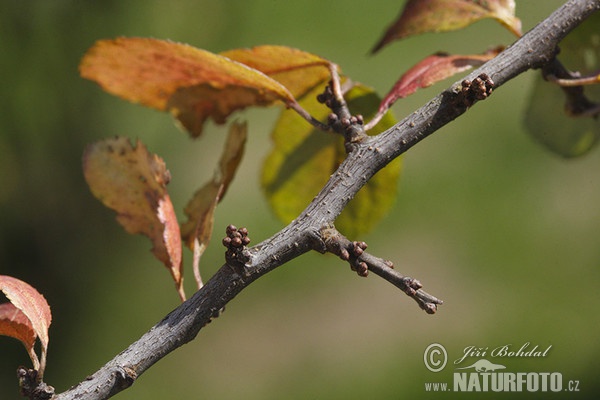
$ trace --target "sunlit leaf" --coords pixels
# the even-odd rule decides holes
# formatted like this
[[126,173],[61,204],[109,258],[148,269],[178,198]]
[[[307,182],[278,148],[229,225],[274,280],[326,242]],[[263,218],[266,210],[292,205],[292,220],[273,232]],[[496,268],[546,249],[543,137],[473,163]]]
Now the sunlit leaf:
[[[247,124],[235,123],[232,125],[213,179],[196,192],[185,208],[185,212],[189,219],[181,228],[181,234],[184,241],[195,253],[198,258],[202,255],[209,243],[213,229],[214,215],[217,204],[221,201],[234,177],[243,155],[247,133]],[[201,285],[200,276],[197,262],[194,262],[194,271],[199,288]]]
[[408,96],[420,88],[424,88],[449,77],[455,74],[483,64],[497,55],[503,49],[497,48],[484,54],[478,55],[451,55],[444,53],[438,53],[427,57],[407,71],[401,77],[390,91],[384,98],[380,106],[380,111],[385,111],[397,100]]
[[331,62],[318,56],[296,49],[284,46],[265,45],[251,48],[236,49],[220,53],[221,55],[242,63],[265,74],[279,82],[289,90],[295,98],[299,98],[319,84],[330,77],[329,67]]
[[128,138],[117,137],[97,142],[88,146],[84,152],[83,162],[85,178],[93,194],[106,206],[117,212],[117,219],[127,232],[134,234],[140,233],[150,238],[153,244],[152,252],[169,269],[178,289],[180,297],[184,298],[182,283],[181,240],[179,227],[171,201],[166,189],[170,176],[162,158],[150,153],[140,141],[133,147]]
[[[315,196],[346,156],[342,137],[315,129],[293,111],[285,110],[281,115],[272,134],[274,148],[265,161],[262,172],[262,185],[268,201],[278,218],[287,223],[296,218]],[[335,223],[337,228],[346,235],[355,236],[366,233],[374,227],[389,210],[396,196],[396,190],[401,164],[399,158],[376,174],[348,205]],[[351,111],[356,114],[363,114],[367,120],[376,112],[380,99],[372,90],[363,86],[357,86],[348,93],[347,98]],[[300,102],[302,106],[318,119],[324,120],[330,111],[316,100],[316,95],[324,90],[322,86],[307,94]],[[392,126],[396,122],[389,112],[369,133],[376,134]]]
[[204,122],[210,117],[217,123],[223,123],[232,112],[250,106],[264,106],[280,100],[286,103],[294,101],[292,94],[280,83],[258,71],[222,56],[184,44],[148,38],[118,38],[111,40],[100,40],[87,52],[80,64],[80,72],[83,77],[97,82],[105,91],[133,102],[138,102],[148,107],[171,112],[190,132],[195,138],[201,134]]
[[492,18],[498,21],[516,35],[521,37],[521,21],[515,17],[515,0],[409,0],[406,4],[398,19],[388,29],[382,38],[373,49],[373,53],[379,50],[390,42],[410,36],[427,32],[440,32],[460,29],[484,18]]
[[[22,316],[16,315],[12,327],[19,332],[17,339],[21,340],[27,349],[34,365],[34,369],[39,369],[40,376],[42,376],[45,365],[46,356],[49,339],[48,332],[52,319],[50,308],[45,298],[37,290],[27,283],[15,278],[4,275],[0,275],[0,289],[16,309],[20,310],[25,317],[29,320],[29,324],[23,322]],[[33,349],[33,343],[31,343],[30,332],[27,332],[27,325],[31,326],[35,335],[40,339],[41,347],[41,363],[37,358]],[[3,306],[5,312],[10,313],[10,306]],[[5,326],[5,331],[10,329]]]
[[[564,157],[576,157],[587,153],[598,143],[600,136],[600,117],[593,118],[578,116],[574,109],[578,107],[574,102],[579,100],[567,97],[561,88],[554,84],[544,81],[540,76],[535,83],[525,117],[525,125],[529,133],[539,142],[552,151]],[[600,69],[600,33],[597,28],[600,24],[600,13],[595,13],[568,35],[560,44],[561,51],[558,58],[572,71],[578,71],[585,75]],[[600,85],[585,86],[583,92],[588,99],[596,103],[600,103]]]

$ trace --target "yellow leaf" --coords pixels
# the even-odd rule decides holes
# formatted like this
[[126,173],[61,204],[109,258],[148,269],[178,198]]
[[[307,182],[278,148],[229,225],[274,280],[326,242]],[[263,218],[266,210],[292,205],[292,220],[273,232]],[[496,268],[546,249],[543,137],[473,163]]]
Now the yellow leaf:
[[284,46],[265,45],[251,48],[236,49],[220,53],[221,55],[242,63],[265,74],[278,81],[290,91],[296,99],[301,97],[330,76],[329,68],[331,62],[318,56],[296,49]]

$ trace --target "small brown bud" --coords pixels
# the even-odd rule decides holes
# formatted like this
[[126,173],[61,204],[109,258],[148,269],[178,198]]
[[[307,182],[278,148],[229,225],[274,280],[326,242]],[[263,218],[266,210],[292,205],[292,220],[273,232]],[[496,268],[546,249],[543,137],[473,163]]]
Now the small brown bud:
[[358,275],[362,277],[367,277],[368,275],[368,267],[366,263],[364,262],[359,262],[356,269]]
[[347,249],[341,249],[340,254],[340,258],[345,261],[348,261],[350,259],[350,255]]

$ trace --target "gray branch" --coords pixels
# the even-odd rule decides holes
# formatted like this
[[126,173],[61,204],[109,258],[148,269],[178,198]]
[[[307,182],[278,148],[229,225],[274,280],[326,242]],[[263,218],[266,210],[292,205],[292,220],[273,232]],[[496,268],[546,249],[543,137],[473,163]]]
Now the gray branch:
[[[461,99],[462,79],[389,130],[358,143],[353,143],[351,152],[315,199],[297,219],[275,235],[261,243],[244,251],[244,262],[226,264],[207,282],[205,286],[153,327],[138,340],[93,374],[69,390],[54,396],[54,400],[81,399],[106,399],[127,388],[144,372],[167,354],[195,338],[199,331],[221,312],[225,305],[253,281],[278,267],[310,250],[327,251],[322,234],[322,227],[331,225],[349,201],[374,174],[395,158],[466,111],[472,104]],[[530,69],[539,68],[554,58],[556,47],[560,40],[587,17],[600,8],[600,0],[571,0],[503,52],[465,78],[470,81],[486,74],[494,83],[494,90],[518,75]]]

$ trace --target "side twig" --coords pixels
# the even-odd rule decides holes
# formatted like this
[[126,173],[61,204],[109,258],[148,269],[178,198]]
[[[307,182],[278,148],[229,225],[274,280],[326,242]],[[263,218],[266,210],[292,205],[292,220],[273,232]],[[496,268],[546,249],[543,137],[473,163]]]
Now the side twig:
[[437,310],[437,306],[443,304],[443,301],[421,290],[422,286],[418,280],[405,276],[396,271],[392,262],[375,256],[365,251],[367,247],[366,242],[352,242],[338,231],[332,226],[327,226],[321,232],[325,245],[327,251],[332,253],[349,263],[352,270],[357,272],[359,276],[367,277],[369,271],[371,271],[400,289],[406,294],[417,302],[419,306],[429,314],[434,314]]

